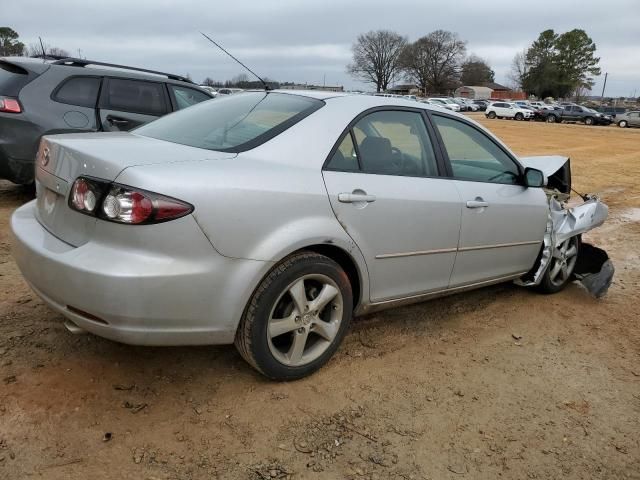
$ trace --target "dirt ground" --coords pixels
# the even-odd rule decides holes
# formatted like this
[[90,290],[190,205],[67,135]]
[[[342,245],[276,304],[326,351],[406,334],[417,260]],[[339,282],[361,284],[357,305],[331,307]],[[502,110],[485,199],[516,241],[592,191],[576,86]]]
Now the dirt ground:
[[609,252],[617,269],[614,283],[606,298],[594,300],[576,283],[555,296],[545,296],[507,284],[358,319],[335,358],[313,377],[292,383],[272,383],[258,375],[243,362],[233,347],[163,348],[128,347],[92,336],[73,336],[63,328],[60,316],[47,309],[26,285],[10,256],[9,216],[28,196],[23,190],[5,183],[0,185],[0,479],[267,479],[464,479],[640,479],[640,130],[489,120],[478,118],[521,154],[559,154],[571,156],[574,186],[578,191],[599,192],[611,208],[607,223],[586,237]]

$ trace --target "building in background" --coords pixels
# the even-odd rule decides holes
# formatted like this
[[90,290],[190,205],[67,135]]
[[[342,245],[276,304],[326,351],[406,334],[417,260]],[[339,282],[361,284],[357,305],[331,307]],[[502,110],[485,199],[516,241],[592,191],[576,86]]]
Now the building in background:
[[477,100],[483,100],[491,98],[493,90],[490,88],[482,86],[463,86],[455,89],[455,96]]

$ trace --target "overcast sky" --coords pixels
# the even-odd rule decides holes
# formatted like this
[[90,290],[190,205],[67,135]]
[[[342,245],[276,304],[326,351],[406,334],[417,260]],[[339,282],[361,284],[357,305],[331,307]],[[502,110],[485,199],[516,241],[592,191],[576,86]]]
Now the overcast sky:
[[351,59],[350,47],[359,33],[377,29],[395,30],[413,40],[436,29],[455,31],[467,42],[467,51],[485,58],[496,72],[496,81],[506,84],[512,58],[515,53],[524,49],[546,28],[562,32],[575,28],[585,29],[597,45],[603,76],[598,78],[592,94],[600,94],[604,72],[609,72],[606,95],[640,95],[640,0],[536,0],[530,3],[511,0],[459,0],[455,1],[401,0],[302,0],[260,1],[252,0],[215,2],[204,0],[109,0],[0,0],[0,26],[8,25],[16,30],[25,44],[36,42],[39,35],[48,43],[91,59],[137,66],[190,75],[198,83],[208,76],[217,80],[226,80],[242,72],[241,68],[205,40],[198,32],[203,31],[211,36],[260,74],[281,81],[338,84],[350,89],[368,88],[346,75],[345,66]]

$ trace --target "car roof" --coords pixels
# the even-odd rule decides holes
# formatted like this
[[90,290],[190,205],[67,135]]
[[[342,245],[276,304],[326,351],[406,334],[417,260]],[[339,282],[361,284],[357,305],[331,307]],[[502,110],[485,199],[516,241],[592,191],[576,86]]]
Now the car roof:
[[199,88],[197,84],[170,78],[171,74],[162,72],[152,73],[141,72],[127,68],[127,66],[115,66],[101,65],[90,63],[86,65],[76,64],[59,64],[53,63],[49,60],[44,60],[40,58],[22,57],[2,57],[0,60],[15,64],[40,74],[50,68],[64,69],[64,71],[68,71],[70,75],[81,73],[87,75],[106,75],[116,77],[158,81]]

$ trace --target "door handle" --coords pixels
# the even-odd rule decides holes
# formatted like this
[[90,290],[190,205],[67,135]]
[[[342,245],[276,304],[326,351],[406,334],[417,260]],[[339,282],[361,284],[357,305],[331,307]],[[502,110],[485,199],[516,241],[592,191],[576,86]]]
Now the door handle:
[[466,202],[466,207],[469,208],[479,208],[488,207],[489,203],[485,201],[480,199],[476,199],[476,200]]
[[121,125],[125,125],[130,123],[129,120],[124,119],[120,119],[110,116],[108,116],[107,119],[108,122],[114,125],[120,126]]
[[357,203],[366,202],[368,203],[373,202],[377,199],[375,195],[362,194],[352,193],[338,193],[338,201],[342,203]]

